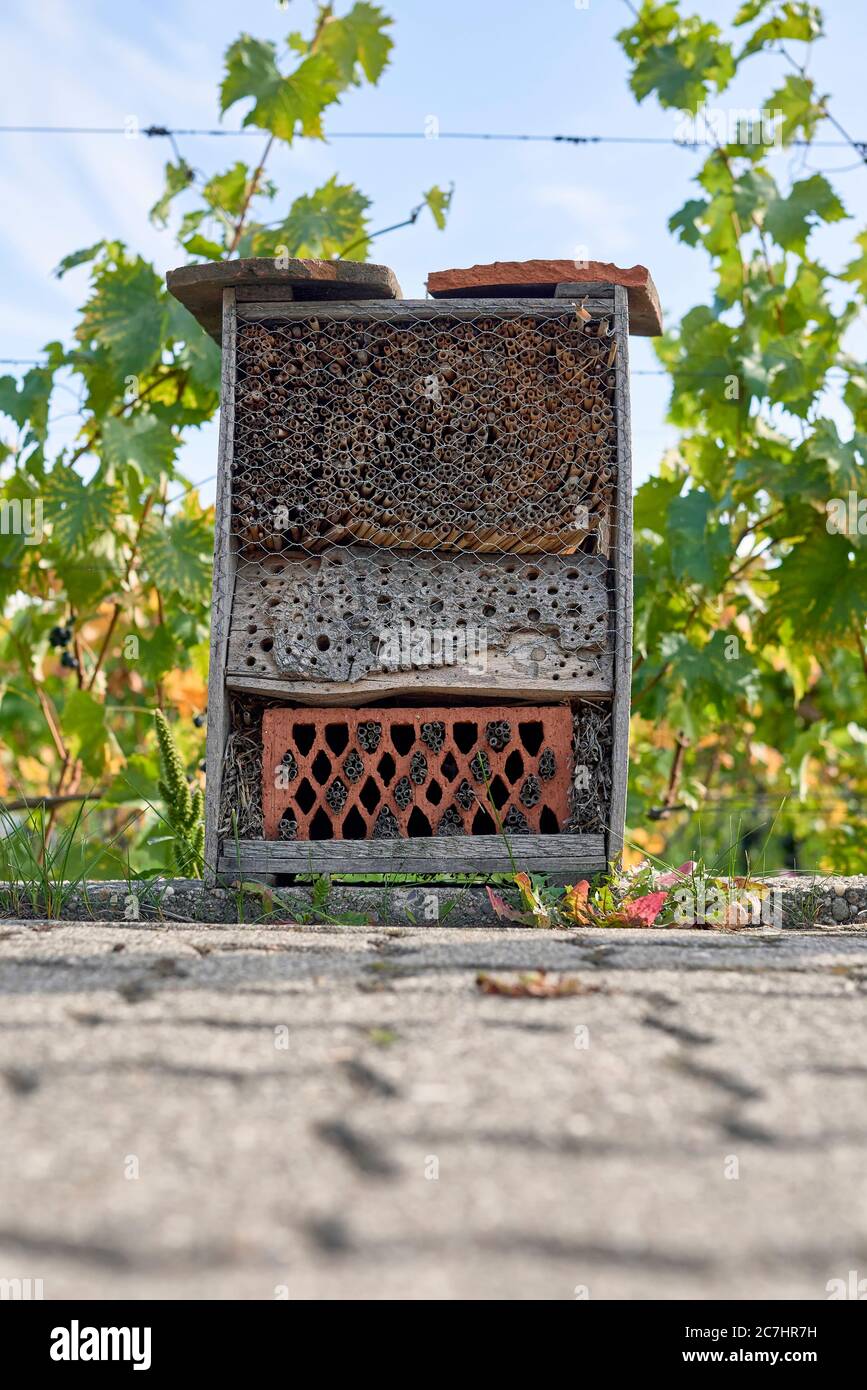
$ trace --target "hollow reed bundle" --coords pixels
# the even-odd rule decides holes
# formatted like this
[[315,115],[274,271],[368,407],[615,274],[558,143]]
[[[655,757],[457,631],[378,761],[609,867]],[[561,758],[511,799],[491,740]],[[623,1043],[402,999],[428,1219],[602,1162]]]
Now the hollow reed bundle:
[[243,322],[239,326],[234,456],[232,463],[232,527],[243,554],[299,547],[313,551],[356,539],[374,547],[569,554],[585,544],[609,509],[616,480],[615,345],[608,319],[583,323],[566,303],[563,314],[541,318],[403,318],[389,322],[312,315],[300,321]]

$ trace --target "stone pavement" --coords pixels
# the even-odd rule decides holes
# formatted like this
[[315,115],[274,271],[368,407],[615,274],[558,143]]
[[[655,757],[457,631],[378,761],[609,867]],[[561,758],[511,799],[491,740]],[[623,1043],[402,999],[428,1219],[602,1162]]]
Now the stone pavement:
[[[509,928],[185,927],[0,922],[0,1279],[43,1279],[44,1297],[409,1299],[729,1298],[824,1299],[828,1280],[867,1274],[867,932],[834,928],[794,933],[684,931],[542,932]],[[538,969],[566,972],[589,988],[578,996],[538,999],[482,994],[475,976]]]

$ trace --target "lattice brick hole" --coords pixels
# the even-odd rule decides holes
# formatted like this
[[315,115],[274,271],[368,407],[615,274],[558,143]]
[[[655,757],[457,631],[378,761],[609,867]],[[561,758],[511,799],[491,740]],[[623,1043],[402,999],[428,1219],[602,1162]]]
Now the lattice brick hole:
[[265,839],[382,839],[448,835],[496,834],[499,829],[490,804],[509,833],[560,833],[570,816],[572,718],[568,705],[404,709],[268,709],[263,716],[263,831]]

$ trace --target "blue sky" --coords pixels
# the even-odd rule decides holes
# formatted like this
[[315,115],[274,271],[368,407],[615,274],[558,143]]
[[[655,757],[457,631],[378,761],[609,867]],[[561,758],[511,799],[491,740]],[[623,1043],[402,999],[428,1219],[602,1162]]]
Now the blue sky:
[[[446,233],[438,233],[429,219],[377,242],[376,258],[394,267],[406,296],[422,296],[428,270],[492,260],[574,255],[582,244],[593,258],[650,267],[669,321],[706,296],[709,278],[703,254],[675,244],[665,224],[688,197],[700,154],[673,146],[655,147],[336,139],[280,149],[269,168],[286,203],[336,172],[372,197],[375,228],[401,220],[429,185],[455,183],[454,205]],[[677,117],[648,102],[639,108],[627,88],[627,65],[613,35],[630,19],[624,0],[433,0],[381,0],[395,19],[393,62],[376,89],[352,92],[329,118],[331,131],[424,130],[426,118],[436,116],[442,130],[673,136]],[[217,126],[222,53],[241,29],[281,42],[292,28],[308,29],[313,6],[308,0],[251,0],[243,7],[220,0],[150,0],[147,5],[119,5],[116,0],[5,0],[0,20],[5,72],[0,124],[122,125],[130,115],[146,125]],[[104,136],[0,135],[0,357],[33,358],[47,340],[67,337],[85,292],[86,271],[57,282],[50,273],[62,256],[103,236],[122,238],[165,271],[179,260],[170,235],[152,229],[146,215],[161,190],[166,141]],[[867,140],[867,115],[862,108],[865,0],[825,0],[828,39],[816,46],[810,67],[832,99],[832,110],[855,137]],[[775,174],[841,170],[833,179],[854,219],[821,233],[820,250],[834,267],[846,261],[850,236],[867,222],[867,170],[848,149],[824,149],[804,167],[801,154],[777,156]],[[633,425],[637,480],[649,475],[674,433],[665,424],[666,392],[647,341],[632,339]],[[211,173],[259,152],[261,137],[184,138],[179,143],[187,162]],[[783,73],[782,59],[763,57],[753,62],[751,80],[726,97],[726,105],[760,107]],[[210,425],[187,448],[180,465],[192,478],[205,480],[213,471],[217,435]],[[738,8],[734,0],[694,0],[694,7],[722,23]],[[57,440],[71,423],[57,420]],[[223,123],[238,126],[240,109]]]

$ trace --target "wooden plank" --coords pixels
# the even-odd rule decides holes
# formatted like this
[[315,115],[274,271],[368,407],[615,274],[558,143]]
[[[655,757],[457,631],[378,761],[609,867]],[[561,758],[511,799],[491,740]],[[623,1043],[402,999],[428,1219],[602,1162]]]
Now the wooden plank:
[[483,675],[475,676],[465,670],[433,669],[391,672],[367,677],[363,681],[329,683],[289,680],[258,675],[246,675],[237,667],[226,668],[226,684],[229,689],[307,704],[358,706],[377,699],[407,696],[467,697],[493,700],[508,699],[541,701],[597,696],[603,698],[612,696],[611,658],[606,656],[603,660],[605,669],[598,674],[555,682],[549,679],[534,680],[527,676],[503,675],[493,670],[493,659],[489,660],[489,671]]
[[557,285],[554,296],[559,299],[584,299],[589,297],[609,300],[613,307],[614,293],[614,286],[610,282],[562,282]]
[[231,532],[231,463],[233,450],[236,361],[236,316],[235,289],[228,288],[222,291],[222,351],[220,416],[215,513],[215,533],[208,691],[208,712],[206,758],[206,785],[205,882],[212,885],[216,881],[219,846],[218,832],[223,761],[229,729],[229,706],[225,684],[225,673],[236,567],[236,554]]
[[[510,873],[513,866],[502,835],[380,841],[240,841],[237,846],[226,839],[219,861],[221,877],[250,877],[265,873],[421,873],[438,874],[475,873]],[[509,843],[516,861],[522,869],[568,876],[600,870],[606,866],[604,835],[561,835],[518,835],[510,837]]]
[[250,303],[291,302],[296,298],[292,285],[278,284],[241,285],[236,288],[236,305]]
[[633,580],[631,435],[629,369],[629,308],[626,290],[619,285],[615,289],[615,333],[618,346],[615,390],[618,443],[617,493],[612,532],[612,553],[614,570],[613,609],[612,617],[615,635],[613,716],[612,721],[612,792],[607,847],[608,858],[610,862],[622,853],[625,825],[627,794],[632,661],[632,584]]
[[[341,320],[361,317],[374,320],[391,320],[427,318],[521,317],[534,318],[559,317],[569,312],[570,306],[561,299],[525,299],[489,298],[484,299],[434,300],[371,300],[312,302],[298,301],[282,304],[242,304],[238,306],[238,318],[247,321],[282,318],[290,321],[318,317]],[[612,313],[611,298],[588,298],[584,306],[592,315],[601,316]]]

